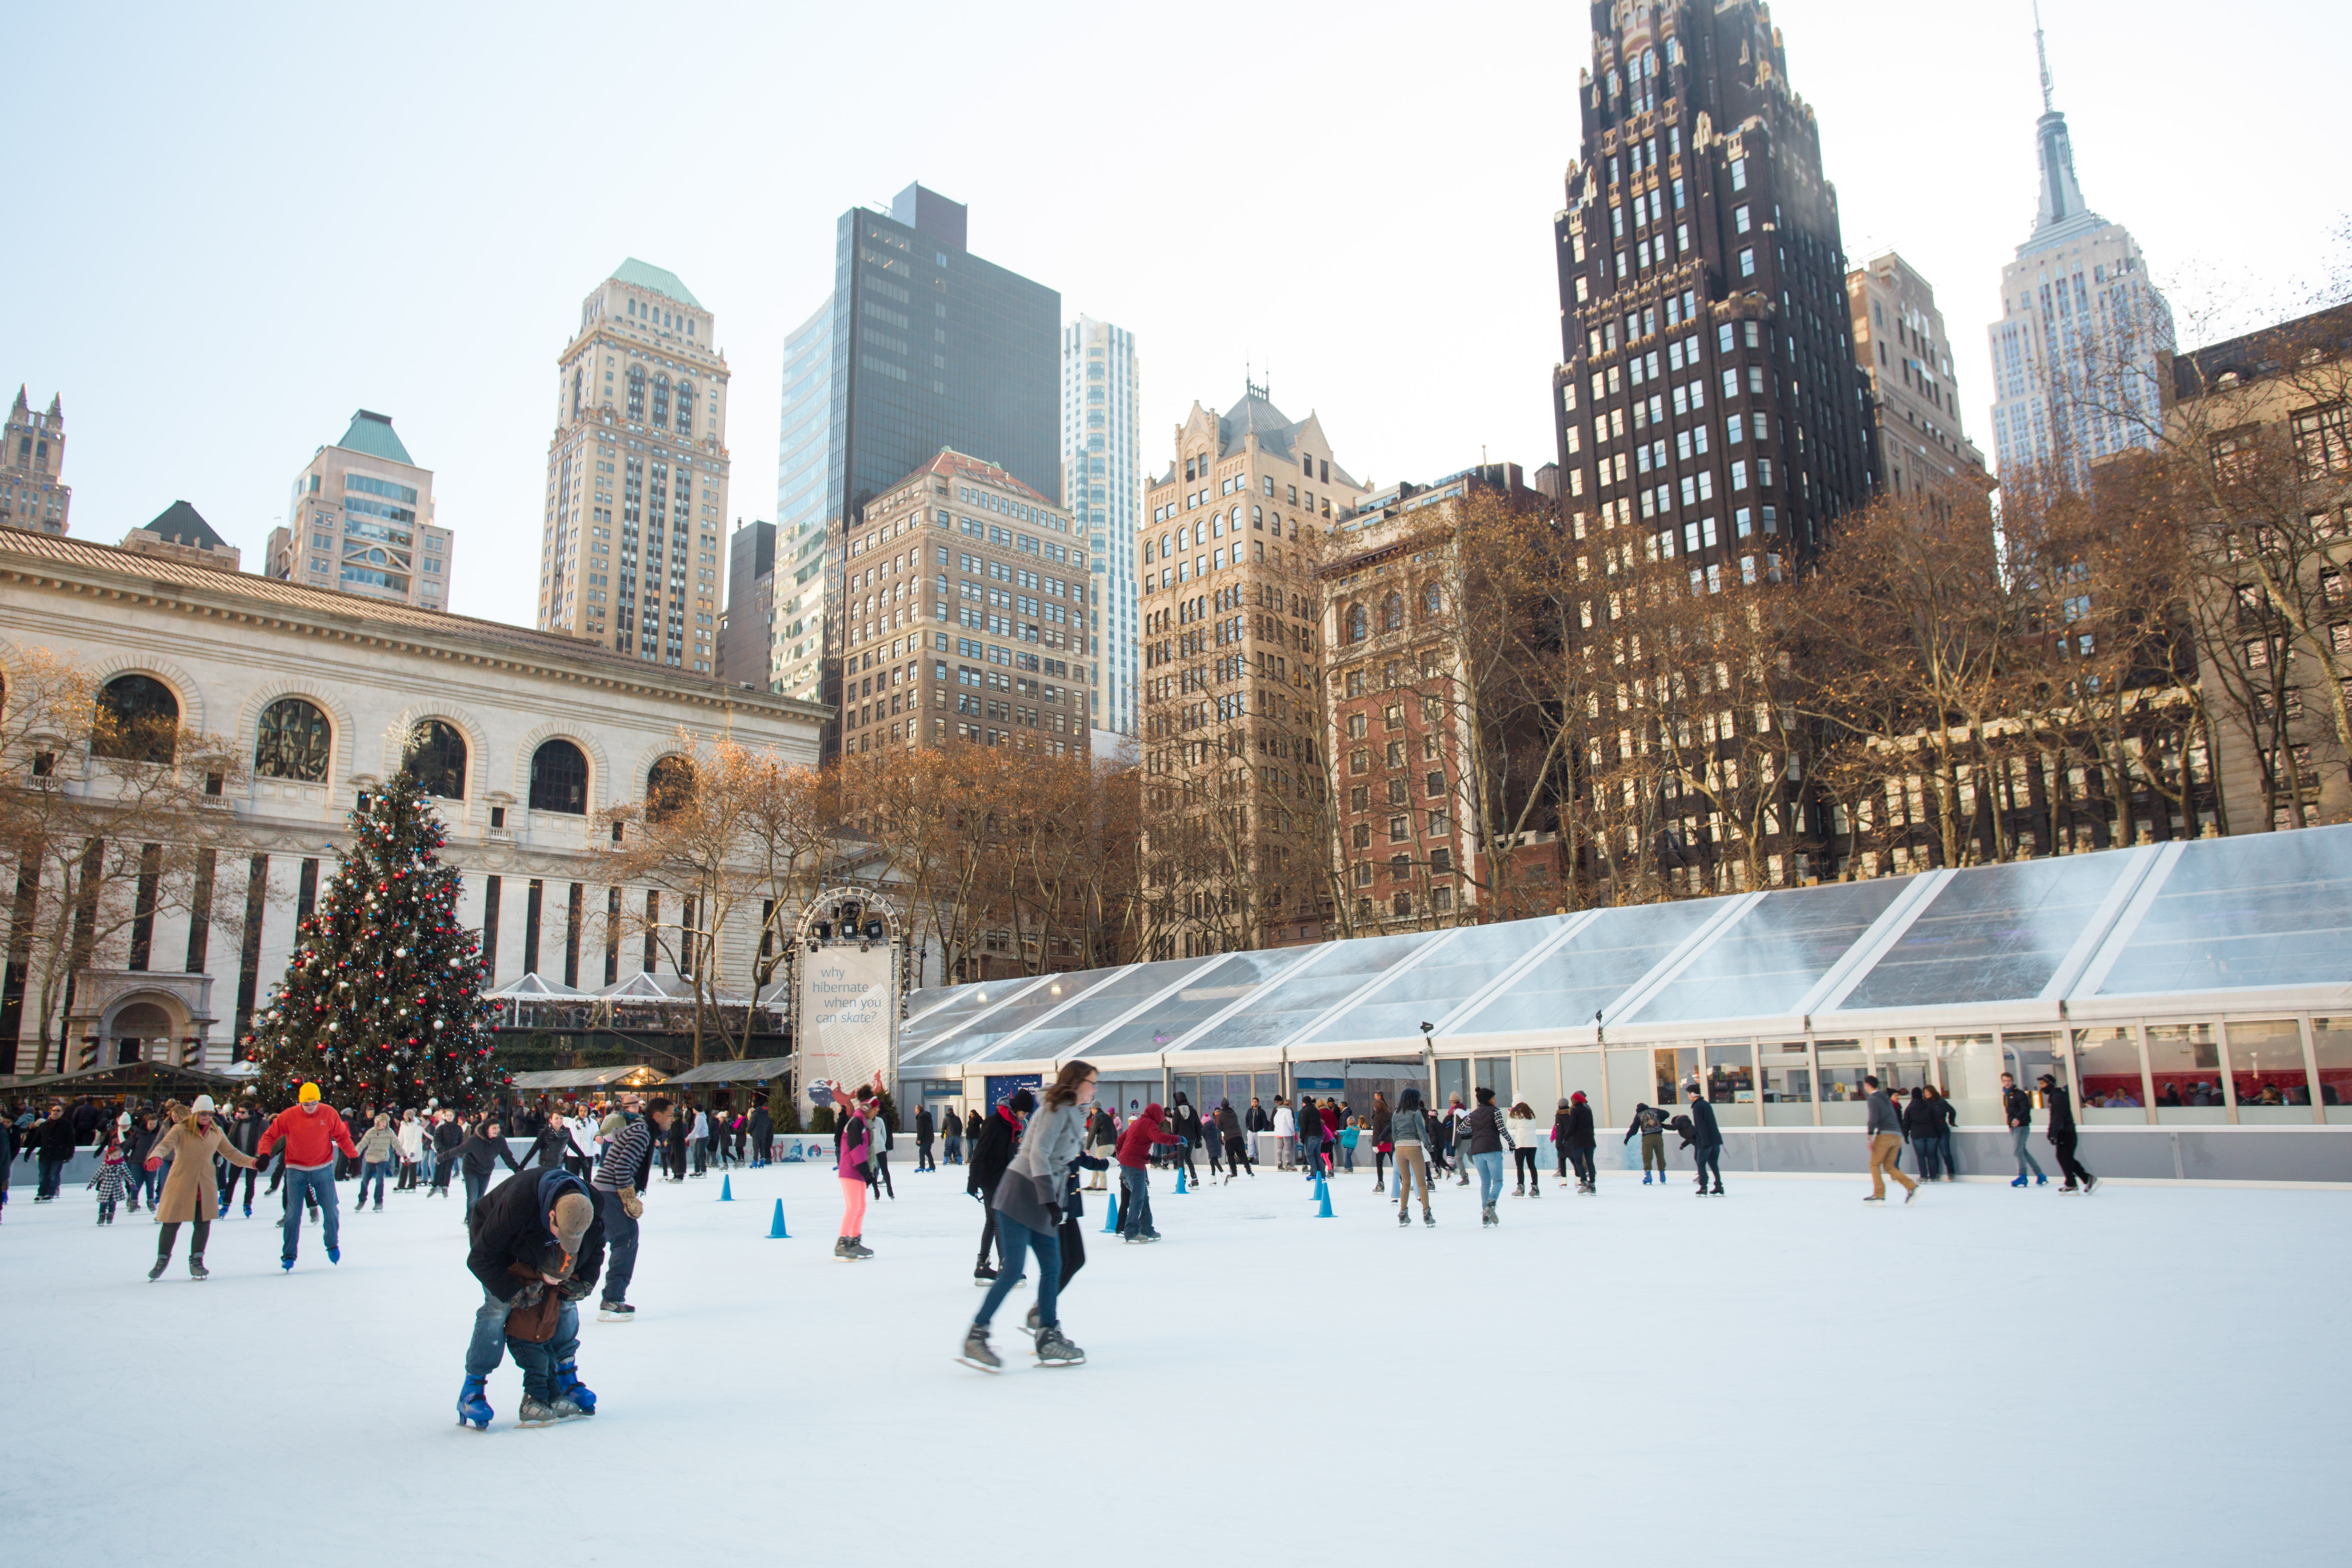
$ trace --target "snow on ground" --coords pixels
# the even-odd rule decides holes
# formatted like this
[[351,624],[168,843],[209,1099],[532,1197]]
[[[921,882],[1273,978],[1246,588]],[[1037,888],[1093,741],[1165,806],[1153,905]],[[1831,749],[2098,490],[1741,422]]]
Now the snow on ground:
[[[608,1563],[696,1540],[807,1563],[1195,1562],[1322,1544],[1365,1562],[1515,1555],[1646,1562],[2343,1562],[2341,1470],[2352,1426],[2342,1306],[2352,1282],[2352,1192],[2108,1186],[2088,1199],[1978,1183],[1934,1188],[1913,1208],[1861,1206],[1859,1180],[1739,1178],[1722,1201],[1608,1173],[1598,1198],[1503,1199],[1501,1229],[1482,1233],[1469,1188],[1441,1188],[1438,1228],[1401,1230],[1363,1173],[1337,1182],[1328,1221],[1288,1176],[1156,1199],[1165,1242],[1147,1248],[1097,1237],[1064,1311],[1087,1367],[1038,1370],[1014,1331],[1025,1288],[998,1322],[1007,1373],[984,1377],[950,1359],[981,1294],[969,1277],[980,1215],[955,1172],[898,1175],[901,1197],[869,1211],[870,1264],[830,1261],[838,1193],[827,1170],[735,1172],[735,1203],[718,1204],[718,1176],[650,1193],[631,1325],[583,1321],[582,1371],[603,1402],[592,1421],[521,1431],[513,1364],[492,1380],[493,1429],[461,1430],[453,1412],[477,1290],[464,1269],[458,1202],[394,1193],[382,1215],[346,1212],[339,1268],[308,1226],[297,1271],[282,1276],[266,1209],[216,1225],[203,1286],[174,1268],[151,1286],[152,1223],[97,1228],[86,1193],[36,1207],[19,1180],[0,1231],[0,1313],[10,1354],[0,1384],[0,1514],[16,1541],[108,1541],[133,1523],[191,1563],[296,1560],[263,1543],[313,1519],[339,1541],[464,1542]],[[766,1239],[781,1195],[793,1238]]]

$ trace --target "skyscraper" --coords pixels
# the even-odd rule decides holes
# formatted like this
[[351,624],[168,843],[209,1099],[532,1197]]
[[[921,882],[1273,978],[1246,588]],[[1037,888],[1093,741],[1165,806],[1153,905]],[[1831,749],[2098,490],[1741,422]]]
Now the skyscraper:
[[1963,477],[1972,485],[1984,482],[1983,456],[1964,436],[1950,344],[1932,286],[1897,253],[1889,251],[1847,275],[1846,282],[1855,355],[1872,395],[1874,468],[1878,484],[1895,494],[1913,494]]
[[730,685],[751,685],[765,690],[770,684],[774,599],[775,530],[772,522],[755,521],[746,524],[740,522],[729,538],[725,623],[721,628],[718,668],[719,679]]
[[2173,348],[2174,330],[2169,306],[2149,279],[2142,254],[2127,230],[2089,211],[2077,182],[2065,116],[2054,109],[2042,33],[2035,34],[2044,110],[2037,122],[2039,205],[2033,228],[2001,274],[2002,317],[1989,328],[1994,386],[1993,436],[1997,466],[2005,483],[2044,468],[2075,489],[2088,489],[2092,463],[2125,450],[2153,447],[2162,421],[2158,357]]
[[265,574],[277,578],[437,609],[447,609],[452,569],[451,531],[434,522],[433,472],[415,464],[385,414],[361,409],[337,443],[321,447],[294,481],[285,525],[271,531],[267,542]]
[[538,616],[540,628],[599,640],[635,658],[714,674],[730,462],[725,439],[728,364],[714,342],[714,319],[673,273],[630,258],[583,300],[578,331],[560,357],[556,430],[549,449]]
[[1584,140],[1555,229],[1566,341],[1554,387],[1562,509],[1574,529],[1689,562],[1694,584],[1774,570],[1782,555],[1810,553],[1824,523],[1869,496],[1865,395],[1853,359],[1836,192],[1823,175],[1814,112],[1790,87],[1782,39],[1760,0],[1671,0],[1637,4],[1592,4],[1593,66],[1580,79]]
[[1139,369],[1131,332],[1082,314],[1063,329],[1062,441],[1065,469],[1063,497],[1072,518],[1085,528],[1102,627],[1090,643],[1098,673],[1088,692],[1093,727],[1131,737],[1137,732],[1136,541],[1141,515],[1142,481],[1139,423]]
[[[787,341],[778,486],[778,556],[804,571],[818,531],[824,536],[824,609],[805,605],[788,612],[782,577],[777,591],[779,689],[838,704],[845,543],[866,503],[949,447],[992,464],[1052,503],[1061,492],[1057,348],[1061,324],[1059,294],[973,255],[966,248],[967,208],[917,184],[899,193],[888,214],[852,207],[837,222],[835,289],[824,306]],[[827,754],[839,750],[840,726],[827,730]]]
[[26,387],[21,386],[0,436],[5,446],[0,448],[0,524],[62,535],[68,531],[71,488],[60,482],[64,440],[61,396],[55,394],[46,413],[36,413],[29,407]]

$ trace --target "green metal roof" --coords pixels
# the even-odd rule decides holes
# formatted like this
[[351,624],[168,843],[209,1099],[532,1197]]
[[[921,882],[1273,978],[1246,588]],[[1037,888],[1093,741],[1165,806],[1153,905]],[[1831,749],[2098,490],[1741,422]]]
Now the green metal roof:
[[630,257],[611,276],[613,279],[653,290],[698,310],[704,309],[675,274]]
[[362,409],[356,412],[347,431],[335,445],[342,448],[362,453],[412,467],[416,467],[404,447],[393,430],[391,416]]

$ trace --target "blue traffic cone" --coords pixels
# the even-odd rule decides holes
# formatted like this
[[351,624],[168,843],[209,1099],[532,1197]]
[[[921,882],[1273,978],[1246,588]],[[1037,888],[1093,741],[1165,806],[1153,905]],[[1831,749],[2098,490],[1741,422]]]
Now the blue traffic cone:
[[1115,1234],[1119,1230],[1118,1216],[1118,1206],[1117,1197],[1113,1195],[1107,1199],[1106,1207],[1106,1221],[1102,1231],[1107,1234]]
[[1187,1192],[1186,1173],[1181,1165],[1177,1172],[1176,1184],[1174,1190],[1177,1194],[1182,1194]]
[[775,1204],[769,1239],[789,1239],[781,1197]]
[[1335,1217],[1327,1184],[1318,1183],[1319,1209],[1317,1217]]
[[1326,1180],[1322,1173],[1318,1171],[1316,1176],[1313,1191],[1310,1194],[1310,1201],[1318,1201],[1328,1206],[1328,1194]]
[[718,1201],[733,1201],[731,1197],[731,1178],[723,1174],[722,1179],[722,1189]]

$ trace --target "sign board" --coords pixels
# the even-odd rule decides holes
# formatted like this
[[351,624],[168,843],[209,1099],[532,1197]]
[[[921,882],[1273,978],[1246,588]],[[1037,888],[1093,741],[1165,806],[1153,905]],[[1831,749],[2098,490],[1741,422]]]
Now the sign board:
[[862,950],[851,944],[828,944],[807,955],[799,966],[800,994],[797,1022],[802,1085],[824,1080],[853,1086],[867,1082],[880,1072],[887,1086],[895,1079],[896,994],[893,984],[895,944],[884,942]]
[[1301,1077],[1295,1079],[1295,1087],[1300,1093],[1337,1096],[1345,1095],[1348,1081],[1343,1078],[1314,1078]]
[[990,1075],[986,1080],[986,1102],[991,1113],[1020,1089],[1027,1089],[1034,1095],[1042,1091],[1042,1077],[1037,1074],[1015,1074],[1012,1075]]

